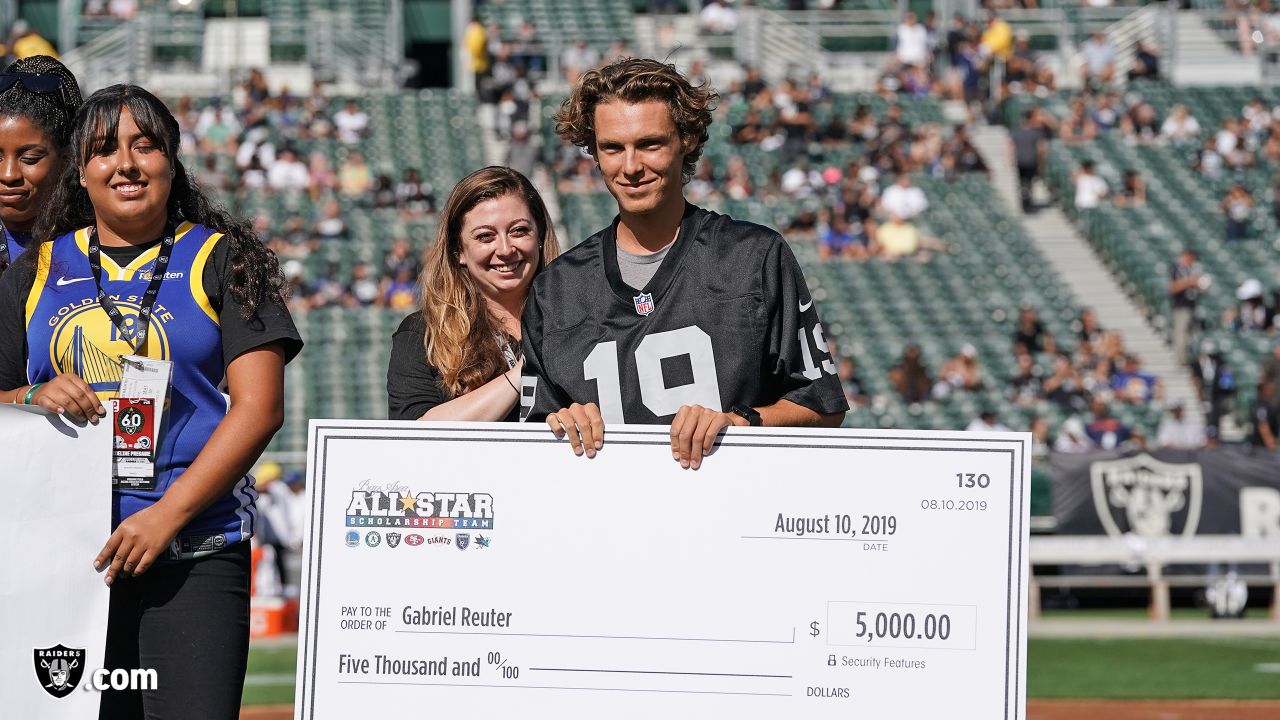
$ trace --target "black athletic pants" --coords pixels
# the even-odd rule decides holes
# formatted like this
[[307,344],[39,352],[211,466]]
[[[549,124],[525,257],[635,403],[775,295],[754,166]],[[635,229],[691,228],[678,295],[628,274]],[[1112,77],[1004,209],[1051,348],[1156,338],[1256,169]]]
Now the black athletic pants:
[[104,666],[108,669],[154,668],[158,689],[143,691],[103,691],[99,720],[237,720],[248,655],[250,567],[250,544],[244,541],[219,553],[196,560],[158,564],[137,578],[118,578],[112,586]]

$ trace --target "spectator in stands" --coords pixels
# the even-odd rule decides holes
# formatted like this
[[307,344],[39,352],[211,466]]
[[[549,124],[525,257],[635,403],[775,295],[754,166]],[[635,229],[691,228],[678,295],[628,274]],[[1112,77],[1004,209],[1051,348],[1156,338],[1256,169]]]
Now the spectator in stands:
[[855,360],[846,354],[841,354],[839,359],[837,372],[847,401],[852,409],[866,404],[868,400],[865,382],[857,375]]
[[1127,141],[1148,144],[1157,140],[1160,128],[1155,110],[1149,103],[1139,102],[1132,105],[1127,113],[1121,118],[1120,125]]
[[354,99],[348,99],[343,109],[334,114],[333,121],[339,141],[346,145],[358,145],[367,134],[369,126],[369,117],[360,107],[358,101]]
[[533,279],[559,253],[555,231],[542,200],[529,180],[506,167],[488,167],[470,174],[456,185],[445,204],[436,241],[429,253],[422,277],[422,305],[396,330],[388,374],[389,416],[393,419],[513,421],[518,419],[522,362],[520,354],[521,313]]
[[310,188],[310,177],[307,166],[299,159],[293,149],[286,146],[267,171],[267,184],[272,191],[284,193],[304,193]]
[[1114,92],[1097,95],[1090,108],[1089,115],[1101,132],[1107,132],[1120,126],[1126,114],[1126,109],[1118,94]]
[[901,360],[889,369],[889,375],[890,383],[899,395],[903,402],[910,404],[923,402],[929,399],[929,395],[932,385],[927,369],[922,362],[920,348],[913,343],[904,348]]
[[952,100],[962,101],[968,105],[979,102],[981,98],[981,84],[984,61],[979,49],[970,39],[960,39],[950,57],[951,65],[948,81],[948,91]]
[[932,390],[933,398],[940,400],[956,392],[975,392],[984,389],[984,374],[977,355],[977,349],[971,344],[965,343],[959,353],[947,359],[940,368],[937,380]]
[[1085,383],[1079,371],[1072,365],[1070,357],[1064,354],[1054,353],[1053,358],[1052,372],[1042,383],[1044,395],[1047,399],[1057,404],[1065,410],[1072,411],[1081,411],[1085,410],[1084,393]]
[[1115,69],[1115,52],[1108,39],[1105,32],[1097,31],[1080,47],[1085,59],[1082,78],[1084,87],[1094,89],[1109,85],[1114,77]]
[[908,222],[917,218],[928,209],[929,203],[923,191],[912,183],[910,176],[906,173],[900,173],[893,184],[884,190],[880,200],[881,212],[891,219],[901,222]]
[[1216,180],[1222,177],[1226,164],[1226,159],[1217,149],[1217,143],[1213,137],[1207,137],[1204,141],[1193,162],[1193,167],[1204,177]]
[[1249,192],[1242,183],[1237,182],[1233,184],[1224,197],[1220,205],[1225,216],[1226,240],[1230,242],[1242,240],[1248,238],[1250,221],[1254,206],[1254,200]]
[[340,279],[341,270],[339,263],[330,261],[326,266],[324,273],[313,281],[305,290],[305,294],[308,308],[315,309],[344,305],[347,297],[347,289]]
[[1113,197],[1114,204],[1118,207],[1136,208],[1145,207],[1147,198],[1145,182],[1135,169],[1125,169],[1121,185]]
[[1183,402],[1177,401],[1170,405],[1168,413],[1161,420],[1157,430],[1157,447],[1166,449],[1193,450],[1203,448],[1206,444],[1206,435],[1203,426],[1186,417]]
[[1110,450],[1118,448],[1132,441],[1140,446],[1144,444],[1140,435],[1120,420],[1111,415],[1109,400],[1106,393],[1094,393],[1091,404],[1092,420],[1087,424],[1085,429],[1087,435],[1094,445],[1104,450]]
[[918,22],[916,14],[908,10],[904,15],[902,21],[897,27],[894,34],[894,56],[898,64],[902,66],[926,66],[929,58],[928,33],[925,27]]
[[206,108],[201,113],[195,127],[195,133],[200,145],[201,153],[226,154],[235,152],[235,141],[242,129],[232,110],[224,107],[221,98],[213,97]]
[[1277,403],[1275,387],[1269,378],[1264,377],[1257,387],[1252,417],[1254,427],[1251,439],[1253,445],[1273,452],[1277,450],[1280,433],[1280,402]]
[[829,220],[819,231],[818,236],[819,257],[824,260],[840,257],[855,259],[864,259],[870,256],[870,240],[865,229],[860,224],[851,225],[842,212],[823,211]]
[[901,258],[914,257],[917,261],[925,262],[932,258],[933,251],[945,250],[946,245],[942,240],[922,235],[913,223],[902,221],[892,215],[888,220],[880,223],[876,226],[875,244],[880,256],[891,262]]
[[20,60],[34,56],[46,56],[56,59],[60,57],[53,45],[38,33],[34,27],[25,19],[16,19],[11,26],[6,54],[16,60]]
[[1073,178],[1074,194],[1074,205],[1077,211],[1084,214],[1098,207],[1103,199],[1107,196],[1109,189],[1105,181],[1094,173],[1095,166],[1092,160],[1085,160],[1074,174]]
[[981,154],[971,141],[966,125],[956,125],[953,129],[953,135],[943,144],[942,153],[942,159],[944,170],[949,164],[956,172],[965,173],[980,173],[987,174],[989,171]]
[[1273,329],[1276,315],[1274,309],[1268,307],[1264,299],[1264,287],[1257,278],[1247,278],[1236,290],[1238,304],[1224,311],[1221,323],[1224,328],[1234,331],[1269,331]]
[[704,31],[714,34],[727,34],[735,31],[738,24],[737,12],[730,6],[726,0],[709,0],[702,8],[699,14],[700,24]]
[[1163,123],[1160,134],[1162,138],[1174,144],[1183,144],[1196,142],[1201,134],[1201,128],[1195,117],[1191,115],[1185,105],[1177,104],[1172,107],[1170,114]]
[[541,147],[532,140],[527,123],[523,122],[516,122],[512,128],[512,135],[505,160],[506,165],[527,177],[533,178],[537,169],[541,164],[540,159]]
[[361,198],[367,195],[373,186],[373,177],[370,169],[361,153],[352,151],[341,162],[338,172],[338,185],[341,193],[350,198]]
[[335,198],[331,198],[324,203],[321,216],[315,224],[312,235],[319,241],[339,241],[348,239],[348,229],[347,222],[343,217],[340,203]]
[[201,167],[196,174],[197,182],[202,188],[220,193],[225,192],[231,189],[231,177],[218,166],[218,157],[214,155],[205,155]]
[[248,165],[241,169],[237,190],[237,196],[241,198],[261,191],[265,191],[268,187],[267,172],[259,155],[255,154],[250,157]]
[[1020,310],[1013,338],[1013,349],[1016,354],[1027,354],[1052,353],[1056,352],[1056,344],[1053,336],[1038,318],[1038,312],[1034,307],[1024,306]]
[[979,417],[971,421],[965,429],[968,432],[1012,432],[1010,428],[999,421],[997,411],[991,407],[985,407],[980,410]]
[[1053,446],[1055,452],[1071,454],[1088,452],[1095,448],[1086,431],[1084,424],[1079,418],[1073,415],[1065,420],[1059,428],[1059,432]]
[[1156,377],[1142,370],[1140,358],[1132,353],[1123,358],[1121,363],[1112,375],[1111,386],[1115,399],[1132,404],[1144,405],[1163,396],[1163,387]]
[[1138,40],[1135,45],[1134,56],[1131,67],[1127,73],[1128,80],[1132,82],[1136,80],[1159,80],[1160,74],[1158,53],[1151,45],[1144,41]]
[[375,209],[385,209],[397,207],[397,197],[391,177],[386,174],[379,174],[376,179],[370,195],[368,199],[369,204]]
[[1016,355],[1016,372],[1010,379],[1008,383],[1008,396],[1010,401],[1016,405],[1027,408],[1035,407],[1045,396],[1044,388],[1040,370],[1030,353],[1022,352]]
[[432,186],[421,178],[417,168],[406,168],[401,179],[395,186],[395,191],[396,204],[401,210],[406,219],[413,219],[420,218],[435,212],[435,198]]
[[1063,141],[1069,143],[1091,142],[1096,138],[1098,131],[1098,126],[1089,114],[1087,106],[1083,100],[1077,97],[1070,101],[1068,116],[1063,119],[1060,128],[1060,136]]
[[1012,55],[1013,47],[1013,32],[1011,26],[994,11],[989,11],[987,15],[987,25],[981,36],[981,54],[985,57],[998,59],[1007,62]]
[[1104,331],[1097,319],[1096,313],[1090,308],[1086,308],[1081,311],[1079,318],[1073,324],[1073,328],[1077,333],[1078,342],[1097,348],[1101,346]]
[[489,66],[488,41],[486,29],[477,16],[473,14],[468,22],[463,35],[463,45],[465,49],[470,71],[474,77],[476,91],[482,102],[486,99],[482,92],[488,76]]
[[382,264],[382,276],[393,277],[406,271],[411,277],[418,275],[420,270],[417,259],[413,252],[410,242],[404,236],[397,236],[384,256]]
[[350,305],[358,307],[367,307],[376,305],[379,300],[379,281],[374,277],[371,265],[363,261],[358,261],[353,266],[348,296]]
[[1213,341],[1206,339],[1200,343],[1199,353],[1189,364],[1201,403],[1207,408],[1206,417],[1206,433],[1210,445],[1216,445],[1219,434],[1221,419],[1229,410],[1236,391],[1234,372],[1223,360],[1220,352]]
[[1019,127],[1011,133],[1010,154],[1013,158],[1017,169],[1021,207],[1024,213],[1034,212],[1035,208],[1033,197],[1033,184],[1039,175],[1041,167],[1046,156],[1048,144],[1042,129],[1035,124],[1035,109],[1029,109],[1024,113]]
[[577,40],[562,53],[561,66],[565,81],[572,86],[581,74],[597,66],[600,61],[600,54],[593,48],[589,46],[586,40],[581,38]]
[[546,68],[546,59],[542,44],[537,34],[536,26],[527,20],[523,20],[517,32],[516,38],[511,45],[512,60],[531,77],[540,77]]
[[392,276],[384,277],[380,285],[379,298],[379,304],[385,307],[396,310],[405,310],[413,307],[416,302],[416,285],[414,277],[409,270],[402,268]]
[[[1280,390],[1280,338],[1277,338],[1272,349],[1272,354],[1263,361],[1260,373],[1260,378],[1264,380],[1269,380],[1273,389]],[[1280,393],[1274,397],[1280,402]]]
[[338,176],[330,164],[327,156],[324,152],[317,150],[310,154],[308,169],[310,181],[310,194],[313,201],[317,201],[322,197],[328,196],[338,188]]

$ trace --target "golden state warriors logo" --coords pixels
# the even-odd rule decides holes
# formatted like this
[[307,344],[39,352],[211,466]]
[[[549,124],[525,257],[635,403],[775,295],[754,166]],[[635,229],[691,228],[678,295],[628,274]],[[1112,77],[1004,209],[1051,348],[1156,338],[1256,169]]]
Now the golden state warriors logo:
[[[132,346],[106,315],[95,298],[61,308],[50,321],[52,332],[49,350],[51,363],[59,373],[73,373],[83,378],[103,400],[118,390],[122,374],[121,355],[135,354]],[[172,319],[172,315],[157,305],[153,312],[144,348],[138,354],[158,359],[169,359],[170,352],[167,334],[162,323]],[[137,326],[140,307],[133,296],[113,298],[124,317],[126,331],[131,339]]]

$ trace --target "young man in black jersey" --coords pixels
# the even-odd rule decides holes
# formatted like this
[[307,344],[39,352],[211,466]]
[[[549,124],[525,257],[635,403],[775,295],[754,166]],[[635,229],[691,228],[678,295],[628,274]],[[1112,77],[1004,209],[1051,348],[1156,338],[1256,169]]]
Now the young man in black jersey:
[[722,429],[730,425],[838,426],[848,408],[819,320],[798,265],[787,244],[776,231],[692,206],[682,196],[707,138],[714,95],[705,87],[695,87],[673,67],[654,60],[629,58],[584,74],[556,117],[558,135],[592,154],[620,211],[614,223],[562,255],[536,279],[523,313],[524,381],[522,404],[526,420],[546,421],[559,438],[567,436],[576,454],[591,457],[602,447],[605,423],[670,424],[672,455],[685,468],[697,468]]

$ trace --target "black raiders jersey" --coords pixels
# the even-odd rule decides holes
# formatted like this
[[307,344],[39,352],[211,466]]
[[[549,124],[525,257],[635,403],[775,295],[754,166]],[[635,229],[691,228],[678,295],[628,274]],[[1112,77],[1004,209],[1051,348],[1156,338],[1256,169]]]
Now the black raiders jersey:
[[548,414],[574,403],[596,402],[606,423],[669,424],[682,405],[698,405],[723,411],[739,405],[762,407],[786,399],[825,415],[848,409],[818,317],[797,261],[784,239],[772,230],[687,204],[677,239],[646,287],[638,291],[623,283],[617,261],[616,222],[560,256],[535,278],[522,318],[524,356],[522,406],[524,420],[543,421]]

